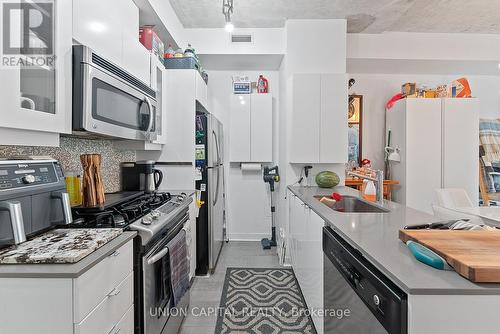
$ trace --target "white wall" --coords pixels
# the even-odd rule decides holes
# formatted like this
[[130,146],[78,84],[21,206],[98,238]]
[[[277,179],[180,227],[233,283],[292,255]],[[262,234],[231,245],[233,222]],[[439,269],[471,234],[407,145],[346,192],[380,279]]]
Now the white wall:
[[224,125],[226,168],[225,166],[226,184],[226,206],[228,235],[231,240],[259,240],[270,235],[271,223],[269,188],[268,184],[264,183],[262,177],[262,172],[242,172],[238,163],[229,165],[229,148],[230,134],[229,127],[231,114],[230,105],[230,100],[232,93],[232,75],[247,75],[255,82],[260,74],[264,75],[269,81],[270,94],[273,94],[273,107],[274,143],[273,150],[274,160],[277,161],[278,143],[278,134],[279,86],[279,73],[275,71],[244,71],[240,72],[226,71],[209,71],[209,82],[210,112],[218,118]]
[[[416,82],[420,84],[424,84],[430,87],[440,84],[446,84],[460,77],[460,74],[455,75],[397,74],[380,74],[350,73],[348,78],[354,78],[356,83],[350,91],[351,95],[352,93],[363,95],[363,157],[370,159],[375,168],[383,168],[385,125],[385,105],[388,99],[400,91],[402,83],[411,82]],[[467,76],[470,83],[473,96],[480,98],[480,116],[483,118],[500,118],[500,76]]]

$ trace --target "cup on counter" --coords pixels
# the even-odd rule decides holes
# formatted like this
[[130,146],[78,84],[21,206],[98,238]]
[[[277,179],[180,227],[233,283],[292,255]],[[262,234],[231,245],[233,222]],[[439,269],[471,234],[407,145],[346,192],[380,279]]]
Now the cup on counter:
[[81,175],[77,172],[71,171],[66,173],[65,179],[67,191],[69,195],[70,201],[71,206],[78,206],[82,204],[82,196]]

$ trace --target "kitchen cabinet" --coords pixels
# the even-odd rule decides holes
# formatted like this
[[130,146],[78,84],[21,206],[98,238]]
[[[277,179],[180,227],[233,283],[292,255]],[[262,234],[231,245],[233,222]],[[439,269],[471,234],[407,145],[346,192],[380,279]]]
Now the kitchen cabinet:
[[294,74],[293,79],[292,116],[290,154],[290,163],[347,163],[348,130],[347,117],[347,79],[346,74]]
[[479,165],[476,160],[479,153],[479,102],[477,98],[463,99],[443,98],[445,99],[405,99],[397,102],[394,107],[387,111],[386,131],[391,131],[391,146],[400,150],[401,161],[392,165],[392,178],[399,180],[401,184],[393,193],[393,199],[397,202],[421,211],[432,213],[432,204],[435,189],[446,188],[461,188],[466,190],[471,200],[476,201],[479,197]]
[[117,248],[78,277],[26,277],[0,278],[0,293],[3,301],[10,305],[0,313],[0,328],[4,333],[75,334],[116,333],[134,333],[133,258],[133,239],[123,245]]
[[150,53],[139,41],[139,10],[132,0],[108,0],[104,1],[94,0],[73,0],[73,38],[79,43],[88,46],[99,55],[109,60],[119,66],[146,83],[150,83],[149,60]]
[[268,94],[258,94],[244,95],[231,95],[230,134],[230,158],[231,162],[272,162],[273,134],[273,116],[272,95]]
[[[165,89],[165,104],[164,115],[162,115],[166,120],[164,128],[165,142],[160,151],[137,151],[137,160],[154,160],[165,164],[161,167],[166,175],[176,175],[173,177],[167,177],[162,184],[162,188],[169,189],[194,189],[194,185],[195,169],[194,165],[195,159],[195,123],[197,111],[208,112],[208,109],[198,100],[197,93],[197,78],[201,76],[198,71],[194,70],[178,69],[167,69],[165,75],[166,86]],[[205,90],[207,85],[202,80]]]
[[[51,132],[55,138],[60,133],[71,133],[72,87],[71,75],[72,65],[71,12],[71,1],[57,0],[53,2],[55,32],[53,38],[53,56],[44,57],[34,54],[20,55],[21,59],[28,60],[32,57],[38,57],[36,61],[42,65],[20,66],[10,68],[5,66],[0,69],[0,98],[2,105],[0,112],[0,137],[12,137],[8,130],[17,129],[32,138],[32,141],[24,142],[20,141],[19,144],[38,145],[36,132]],[[41,134],[40,138],[46,142],[47,134]],[[12,144],[18,144],[17,141],[5,140]]]
[[[324,225],[323,219],[313,211],[295,195],[291,194],[288,199],[289,207],[289,239],[291,263],[305,300],[308,307],[313,310],[319,310],[323,309],[323,262],[322,239],[322,229]],[[312,318],[318,333],[323,333],[323,319],[317,312],[313,314]]]

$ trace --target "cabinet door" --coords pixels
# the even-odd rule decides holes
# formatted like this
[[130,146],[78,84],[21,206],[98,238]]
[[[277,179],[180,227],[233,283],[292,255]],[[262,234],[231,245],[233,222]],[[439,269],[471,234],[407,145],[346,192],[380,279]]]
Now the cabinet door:
[[209,109],[208,104],[208,89],[207,85],[199,73],[196,73],[195,77],[196,87],[196,100],[207,110]]
[[476,158],[479,154],[479,101],[476,99],[458,99],[448,98],[442,100],[443,138],[443,188],[461,188],[466,190],[471,200],[476,204],[479,197],[479,181],[477,176],[479,173],[479,165]]
[[251,132],[250,139],[251,137],[251,162],[272,162],[273,158],[272,156],[273,152],[273,117],[272,96],[268,94],[255,94],[251,96],[251,122],[250,126]]
[[[88,46],[101,56],[121,66],[122,58],[123,39],[122,41],[123,26],[129,24],[127,17],[122,14],[128,13],[127,6],[123,6],[122,2],[126,2],[131,0],[108,0],[104,1],[98,0],[73,0],[73,38],[82,44]],[[136,36],[138,40],[138,31],[136,31]]]
[[167,103],[167,79],[166,70],[164,66],[157,57],[151,54],[150,57],[150,65],[151,69],[150,82],[151,87],[155,90],[156,94],[157,102],[155,120],[155,125],[157,128],[158,136],[154,143],[161,144],[165,144],[167,139],[166,136],[166,125],[167,119],[166,115]]
[[321,76],[321,103],[320,126],[320,163],[346,163],[348,156],[348,131],[347,114],[348,106],[347,101],[348,97],[347,82],[346,74],[326,74]]
[[[308,257],[308,266],[307,271],[308,275],[307,284],[303,290],[308,307],[315,310],[323,309],[323,261],[322,238],[322,231],[324,224],[324,220],[313,211],[309,209],[309,214],[307,234],[307,248],[306,252]],[[323,333],[323,317],[320,317],[317,312],[311,317],[319,334]]]
[[[2,107],[0,111],[0,127],[28,130],[42,131],[58,133],[69,133],[71,129],[71,102],[72,92],[71,69],[72,52],[71,45],[71,2],[60,0],[56,0],[53,7],[54,12],[53,21],[54,26],[53,47],[52,51],[47,50],[47,55],[31,54],[29,48],[25,54],[20,54],[19,59],[29,60],[33,57],[37,65],[15,66],[4,66],[0,71],[0,100],[2,100]],[[42,12],[42,20],[50,20]],[[12,43],[16,43],[15,37],[11,35]],[[38,11],[35,6],[29,11]],[[17,41],[19,45],[23,45],[21,41]],[[34,39],[39,37],[34,34]],[[13,58],[17,59],[17,55]]]
[[251,99],[249,95],[234,95],[231,97],[230,126],[230,160],[233,162],[247,162],[251,161],[251,142],[250,140],[251,136],[250,132],[251,112]]
[[319,149],[320,145],[320,136],[319,132],[320,124],[320,91],[321,87],[319,74],[296,74],[293,78],[292,117],[292,125],[290,151],[290,163],[318,163],[320,159]]

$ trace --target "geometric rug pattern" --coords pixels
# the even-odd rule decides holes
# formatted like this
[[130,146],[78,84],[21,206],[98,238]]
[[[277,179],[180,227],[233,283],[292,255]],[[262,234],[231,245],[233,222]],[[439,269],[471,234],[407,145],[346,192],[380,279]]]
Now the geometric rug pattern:
[[290,334],[294,333],[309,334],[316,334],[313,323],[307,311],[307,307],[292,269],[237,268],[227,268],[215,333],[220,334],[230,333],[267,334]]

